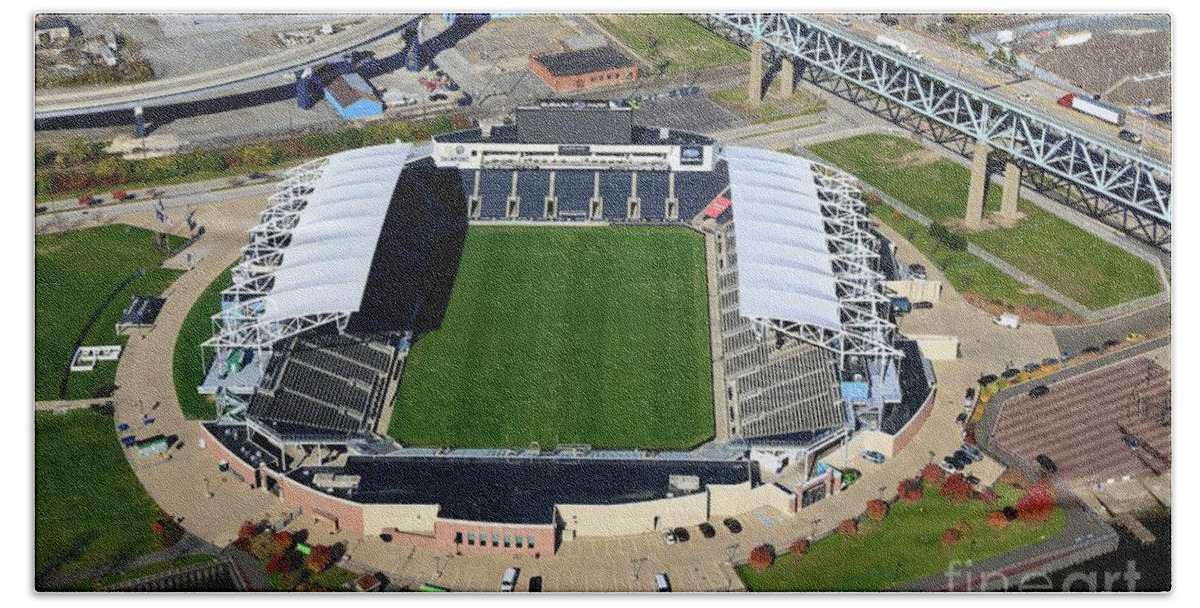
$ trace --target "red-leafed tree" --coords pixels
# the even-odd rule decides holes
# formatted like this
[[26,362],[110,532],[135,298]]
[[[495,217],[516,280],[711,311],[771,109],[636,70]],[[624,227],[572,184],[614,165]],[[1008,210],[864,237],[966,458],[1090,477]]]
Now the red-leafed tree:
[[962,502],[970,498],[972,491],[971,485],[966,480],[962,474],[957,473],[949,476],[943,484],[941,490],[941,495],[951,502]]
[[306,565],[312,572],[317,573],[322,572],[333,563],[331,547],[323,545],[317,545],[312,547],[306,559]]
[[769,544],[763,544],[756,547],[751,551],[749,560],[751,565],[756,571],[761,572],[765,571],[775,561],[775,551],[773,546]]
[[867,502],[866,511],[869,518],[876,521],[882,521],[888,515],[889,509],[888,503],[879,499],[873,499]]
[[841,521],[838,526],[838,531],[841,535],[849,537],[849,536],[853,536],[858,533],[859,529],[858,522],[856,519],[850,518]]
[[164,531],[164,527],[160,519],[152,522],[150,526],[151,531],[156,535],[161,535]]
[[992,528],[999,531],[1007,528],[1009,521],[1003,511],[990,511],[987,516],[987,524]]
[[279,553],[269,557],[264,567],[269,574],[283,575],[288,574],[292,569],[292,559],[290,555],[283,553]]
[[988,504],[993,504],[999,500],[999,495],[995,491],[990,488],[985,488],[979,495],[979,499],[984,502]]
[[930,462],[923,467],[920,473],[920,479],[927,484],[936,484],[941,482],[944,477],[944,472],[937,464]]
[[1022,522],[1033,524],[1040,524],[1046,522],[1052,517],[1057,501],[1057,494],[1055,488],[1048,480],[1043,478],[1026,489],[1016,506],[1018,517]]
[[256,535],[258,531],[258,527],[255,523],[248,521],[244,521],[239,528],[237,539],[249,539]]
[[274,549],[276,553],[282,553],[287,551],[292,548],[293,542],[292,535],[286,531],[282,531],[274,534]]
[[941,538],[944,547],[949,548],[958,543],[961,539],[961,533],[956,529],[952,528],[948,528],[943,531]]
[[806,553],[809,547],[809,540],[801,538],[792,542],[789,547],[789,551],[794,557],[798,557]]
[[898,486],[898,495],[902,501],[912,504],[920,501],[923,496],[923,491],[921,487],[921,483],[919,479],[903,479]]

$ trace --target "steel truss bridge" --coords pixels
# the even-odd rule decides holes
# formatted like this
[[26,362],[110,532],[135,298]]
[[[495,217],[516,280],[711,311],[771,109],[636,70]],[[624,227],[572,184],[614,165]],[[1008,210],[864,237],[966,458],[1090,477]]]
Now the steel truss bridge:
[[1042,193],[1097,218],[1157,247],[1170,243],[1171,221],[1171,171],[1169,166],[1127,152],[949,78],[896,53],[843,34],[803,16],[779,13],[710,13],[699,16],[709,28],[747,47],[752,40],[762,40],[776,56],[796,58],[796,75],[968,156],[978,143],[987,144],[1021,166],[1027,183]]

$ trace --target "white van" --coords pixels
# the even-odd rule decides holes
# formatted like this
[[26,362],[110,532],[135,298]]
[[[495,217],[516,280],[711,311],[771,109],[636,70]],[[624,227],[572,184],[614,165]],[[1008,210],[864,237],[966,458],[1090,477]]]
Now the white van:
[[1013,329],[1019,328],[1021,321],[1020,317],[1014,314],[1006,313],[1000,315],[993,320],[995,324]]
[[500,590],[502,592],[514,592],[515,586],[519,573],[519,568],[507,568],[501,581]]
[[669,580],[666,573],[659,573],[655,575],[656,588],[658,592],[670,592],[671,588]]

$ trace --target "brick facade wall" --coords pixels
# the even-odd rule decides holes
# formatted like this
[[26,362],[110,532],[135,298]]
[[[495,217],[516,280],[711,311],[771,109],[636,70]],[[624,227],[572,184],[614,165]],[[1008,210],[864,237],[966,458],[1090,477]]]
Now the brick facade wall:
[[529,59],[529,68],[551,87],[556,92],[587,89],[636,81],[639,77],[638,67],[634,65],[571,76],[555,76],[532,55]]

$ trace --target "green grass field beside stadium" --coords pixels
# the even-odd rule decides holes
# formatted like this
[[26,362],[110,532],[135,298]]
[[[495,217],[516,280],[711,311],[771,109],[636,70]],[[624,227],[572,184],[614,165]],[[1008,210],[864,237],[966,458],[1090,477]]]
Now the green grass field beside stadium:
[[[814,542],[803,556],[784,554],[762,573],[747,565],[737,566],[738,574],[749,590],[765,592],[820,591],[880,591],[944,571],[954,562],[981,561],[1052,537],[1062,529],[1065,519],[1062,509],[1057,507],[1051,520],[1037,527],[1016,521],[1000,532],[987,526],[987,512],[1015,504],[1021,492],[1009,486],[997,485],[994,489],[1002,499],[992,506],[977,500],[954,504],[929,489],[916,505],[895,501],[884,521],[862,520],[859,534],[851,537],[834,534]],[[956,526],[961,520],[969,524],[970,530],[956,546],[946,549],[940,537],[945,529]]]
[[[164,257],[153,248],[153,232],[121,224],[89,229],[35,236],[35,400],[58,400],[61,375],[73,355],[75,342],[97,308],[101,306],[111,291],[135,271],[161,262]],[[182,273],[172,270],[153,268],[124,288],[104,310],[84,341],[85,345],[124,344],[129,337],[115,335],[115,326],[133,295],[158,295]],[[95,390],[112,383],[116,367],[114,363],[101,363],[91,372],[74,372],[69,379],[67,398],[88,398]],[[183,240],[173,236],[168,243],[173,247],[181,246]]]
[[647,60],[659,66],[665,67],[665,74],[675,74],[750,60],[748,52],[679,14],[607,14],[594,17],[607,31]]
[[219,275],[205,290],[193,304],[183,322],[177,338],[173,355],[173,374],[176,393],[184,416],[189,419],[211,420],[216,418],[216,406],[210,397],[198,393],[196,388],[202,382],[205,371],[201,360],[200,344],[213,335],[211,316],[220,312],[221,292],[231,284],[231,267]]
[[60,414],[43,412],[35,413],[35,574],[39,576],[55,572],[66,572],[111,564],[143,555],[158,549],[159,543],[149,528],[151,523],[165,515],[142,487],[125,459],[115,431],[113,418],[85,409]]
[[444,325],[417,342],[406,363],[388,433],[408,446],[525,447],[535,440],[545,449],[560,444],[589,444],[598,448],[686,448],[702,442],[713,434],[712,385],[703,241],[700,235],[680,228],[553,227],[510,227],[476,226],[470,229]]
[[[1161,290],[1156,271],[1150,264],[1022,198],[1018,208],[1024,217],[1012,228],[994,228],[965,235],[970,241],[1085,306],[1097,310],[1157,293]],[[812,152],[847,171],[935,221],[943,222],[964,216],[970,173],[969,169],[915,143],[898,137],[871,134],[811,146]],[[993,182],[988,188],[985,211],[999,211],[1002,188]]]

